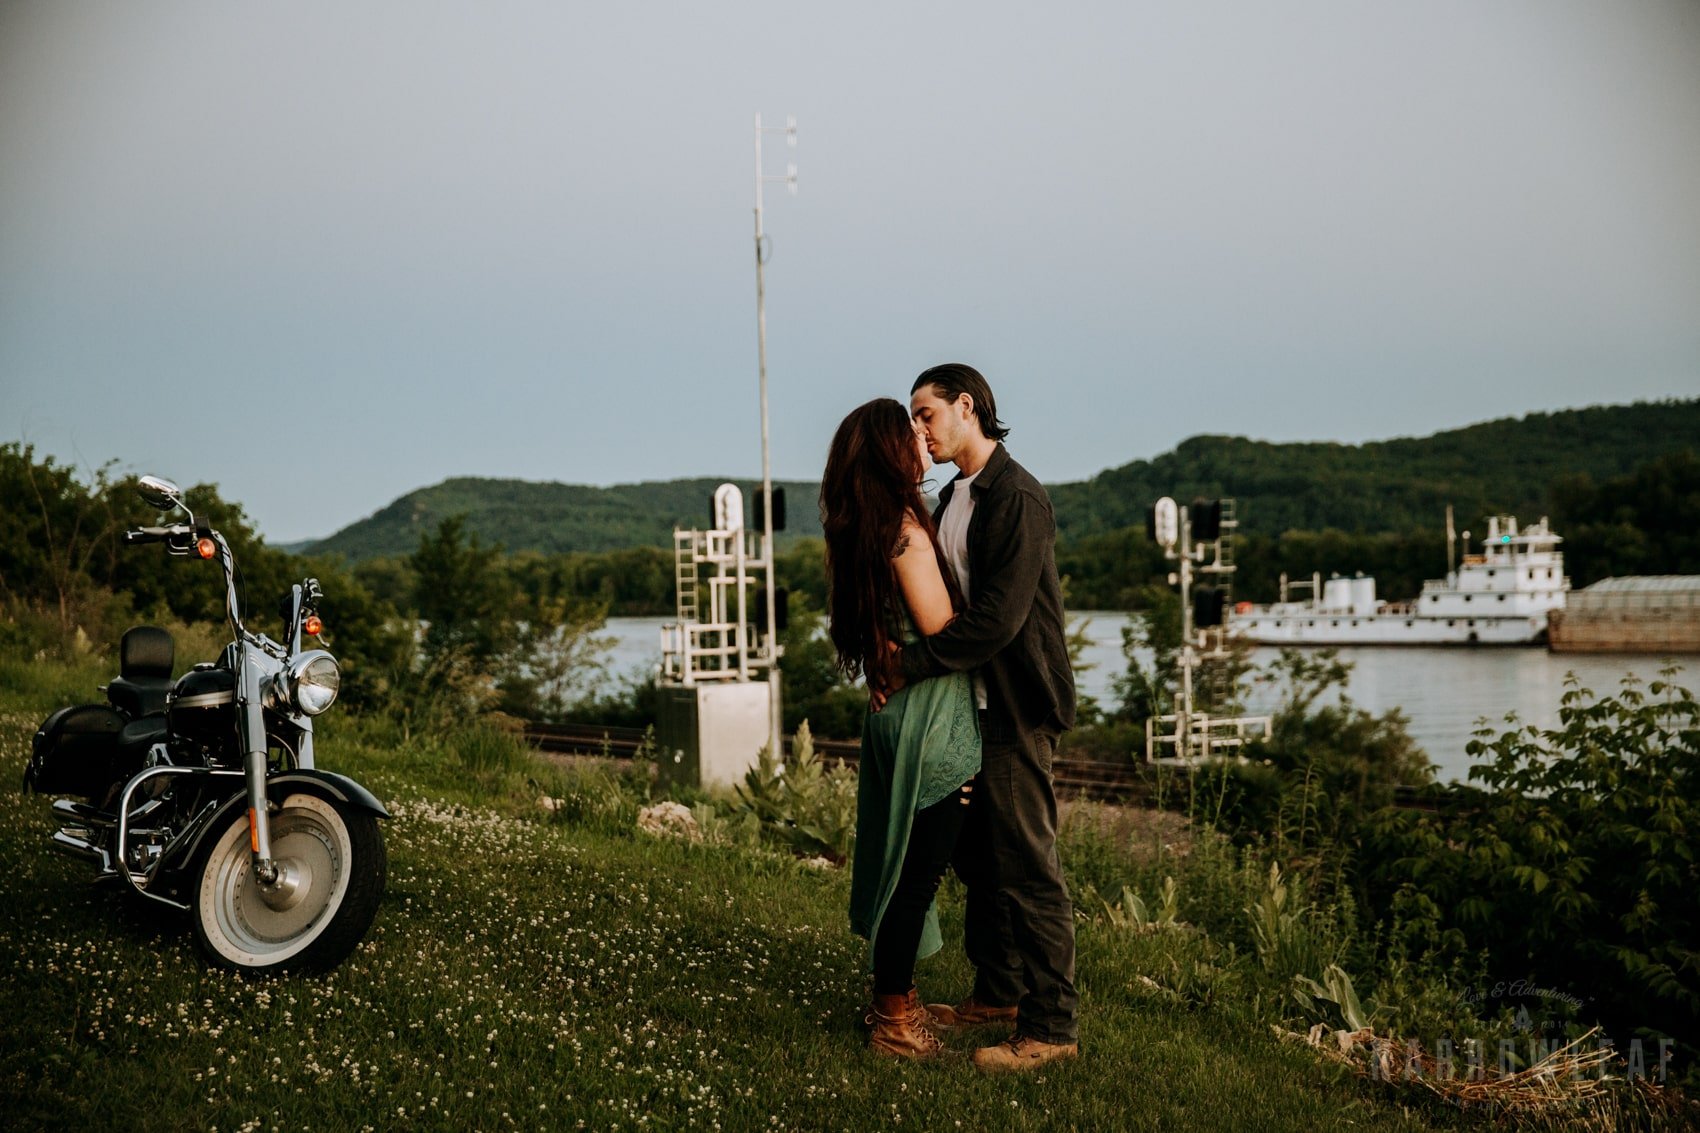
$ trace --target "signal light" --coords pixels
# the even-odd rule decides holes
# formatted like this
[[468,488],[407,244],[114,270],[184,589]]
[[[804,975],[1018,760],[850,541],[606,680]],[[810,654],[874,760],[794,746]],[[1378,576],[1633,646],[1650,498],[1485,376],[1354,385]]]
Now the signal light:
[[[788,613],[788,588],[776,587],[774,595],[774,605],[778,631],[783,633],[788,627],[789,622]],[[758,632],[765,635],[768,631],[766,602],[758,597],[755,608],[755,624]]]
[[1189,512],[1189,518],[1192,536],[1195,542],[1211,542],[1220,538],[1222,513],[1221,501],[1199,498],[1194,500]]
[[1223,624],[1227,594],[1225,590],[1213,587],[1198,587],[1193,592],[1193,620],[1196,628],[1212,628]]
[[323,627],[321,618],[317,615],[310,615],[304,619],[303,626],[303,631],[309,635],[316,636],[321,634]]
[[[772,487],[773,505],[773,516],[772,529],[776,532],[783,531],[786,526],[786,500],[784,487],[776,485]],[[758,526],[764,525],[766,510],[762,495],[758,489],[756,493]]]
[[1167,549],[1172,548],[1179,538],[1179,512],[1175,501],[1169,497],[1163,497],[1157,501],[1147,514],[1147,534],[1155,542]]
[[199,538],[196,546],[199,557],[208,560],[212,559],[217,553],[217,546],[214,540],[207,537]]

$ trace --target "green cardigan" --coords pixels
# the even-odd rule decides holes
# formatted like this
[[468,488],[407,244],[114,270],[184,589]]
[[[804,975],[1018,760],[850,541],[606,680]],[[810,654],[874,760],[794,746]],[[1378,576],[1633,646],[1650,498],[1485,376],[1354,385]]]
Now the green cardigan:
[[[978,720],[969,673],[960,671],[909,684],[890,697],[882,711],[868,713],[864,721],[858,779],[857,838],[853,865],[850,916],[852,930],[872,943],[901,873],[915,812],[944,799],[979,771],[981,751]],[[916,957],[926,957],[943,946],[935,908],[928,908]]]

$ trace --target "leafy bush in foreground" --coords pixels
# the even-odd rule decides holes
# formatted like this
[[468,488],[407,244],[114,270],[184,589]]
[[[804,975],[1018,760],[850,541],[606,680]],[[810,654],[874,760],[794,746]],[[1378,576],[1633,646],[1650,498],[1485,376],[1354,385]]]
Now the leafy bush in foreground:
[[1700,870],[1694,837],[1700,829],[1700,704],[1667,671],[1646,687],[1627,677],[1617,696],[1598,697],[1572,680],[1563,700],[1558,728],[1515,726],[1497,735],[1483,728],[1468,749],[1479,761],[1469,774],[1483,786],[1456,791],[1438,814],[1383,809],[1366,832],[1363,855],[1374,901],[1386,908],[1399,898],[1421,902],[1434,951],[1486,950],[1504,971],[1528,976],[1530,988],[1558,988],[1621,1035],[1674,1036],[1691,1082],[1700,1041]]

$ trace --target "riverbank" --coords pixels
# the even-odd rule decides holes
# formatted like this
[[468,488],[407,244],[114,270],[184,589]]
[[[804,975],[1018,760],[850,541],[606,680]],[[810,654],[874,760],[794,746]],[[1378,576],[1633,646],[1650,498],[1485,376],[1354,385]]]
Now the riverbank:
[[[1447,648],[1343,648],[1338,657],[1353,667],[1345,694],[1375,716],[1397,708],[1408,718],[1408,731],[1436,766],[1438,781],[1465,780],[1470,765],[1465,749],[1482,719],[1499,727],[1509,712],[1541,728],[1554,728],[1570,674],[1584,687],[1601,692],[1615,691],[1627,674],[1646,682],[1657,678],[1664,659],[1646,654],[1618,656],[1554,655],[1541,648],[1493,649]],[[1070,614],[1083,624],[1088,640],[1076,675],[1079,690],[1107,709],[1115,703],[1111,682],[1126,669],[1121,629],[1140,615],[1117,611],[1081,611]],[[656,665],[659,659],[659,627],[670,618],[609,618],[604,634],[610,641],[608,669],[621,676]],[[1246,707],[1254,715],[1277,707],[1277,689],[1253,685]],[[1278,656],[1275,649],[1256,649],[1251,659],[1261,667]],[[1152,663],[1148,649],[1137,652],[1142,665]]]

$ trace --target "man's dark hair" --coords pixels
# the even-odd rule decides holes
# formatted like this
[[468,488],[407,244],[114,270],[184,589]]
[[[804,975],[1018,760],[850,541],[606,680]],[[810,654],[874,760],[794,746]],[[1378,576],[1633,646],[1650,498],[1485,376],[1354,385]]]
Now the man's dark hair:
[[989,439],[1002,441],[1010,431],[998,418],[993,394],[985,378],[974,368],[962,363],[946,363],[931,368],[921,373],[912,386],[911,395],[927,385],[935,386],[942,400],[954,403],[964,392],[970,396],[983,433]]

